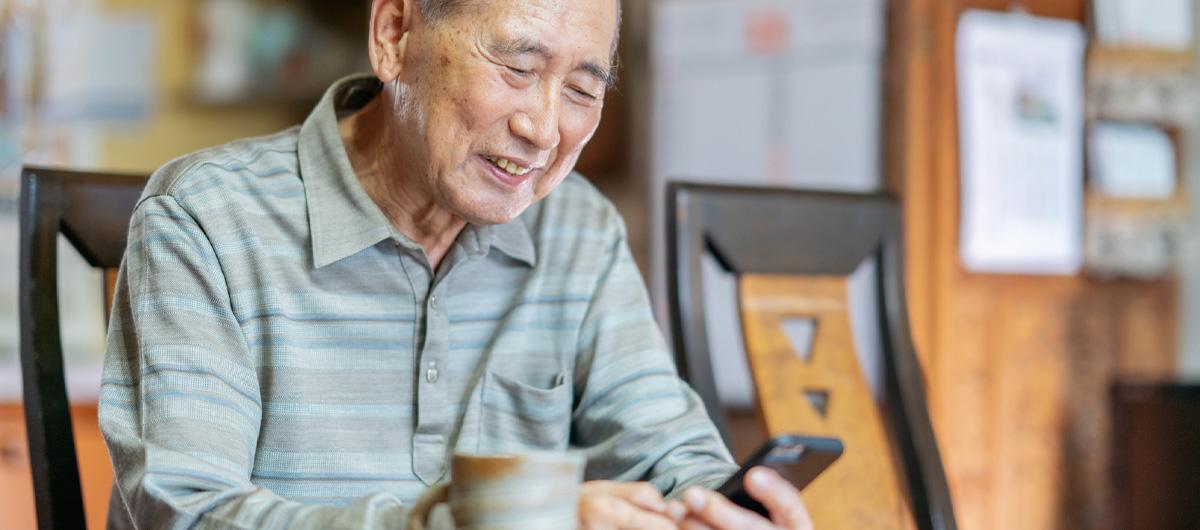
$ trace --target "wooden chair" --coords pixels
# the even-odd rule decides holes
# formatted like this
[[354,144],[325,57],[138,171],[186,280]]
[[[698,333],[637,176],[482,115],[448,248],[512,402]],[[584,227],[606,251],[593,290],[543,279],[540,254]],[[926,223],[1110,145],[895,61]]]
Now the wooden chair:
[[25,414],[39,530],[86,528],[85,518],[69,403],[66,389],[59,317],[57,278],[57,240],[60,233],[77,249],[90,265],[106,269],[106,298],[111,306],[112,285],[125,248],[128,225],[132,211],[146,182],[145,176],[84,173],[26,166],[22,172],[20,207],[20,250],[19,285],[21,360]]
[[[668,268],[673,337],[678,368],[704,401],[728,441],[729,437],[716,393],[707,338],[701,259],[708,252],[724,269],[738,276],[739,302],[744,339],[762,421],[769,436],[790,432],[841,437],[847,449],[841,460],[804,491],[807,503],[817,528],[917,528],[923,530],[954,530],[956,526],[950,495],[927,411],[923,377],[910,336],[902,281],[901,214],[897,201],[886,195],[847,194],[673,183],[668,190]],[[866,260],[874,259],[874,286],[878,304],[878,330],[882,352],[882,400],[875,400],[862,372],[851,333],[847,297],[847,277]],[[811,319],[815,330],[807,357],[795,350],[783,327],[788,319]]]

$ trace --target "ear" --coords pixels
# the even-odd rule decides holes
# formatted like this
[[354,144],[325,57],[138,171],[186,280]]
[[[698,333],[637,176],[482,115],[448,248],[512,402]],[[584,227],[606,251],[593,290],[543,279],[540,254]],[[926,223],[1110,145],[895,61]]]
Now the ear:
[[372,5],[369,32],[369,58],[374,72],[379,79],[386,83],[396,79],[400,74],[408,35],[418,16],[415,0],[373,0]]

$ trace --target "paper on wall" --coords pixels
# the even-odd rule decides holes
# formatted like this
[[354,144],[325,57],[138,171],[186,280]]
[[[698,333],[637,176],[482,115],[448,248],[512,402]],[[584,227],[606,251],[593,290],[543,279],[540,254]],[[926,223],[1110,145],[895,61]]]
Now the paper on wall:
[[1075,22],[995,12],[967,11],[960,20],[957,39],[958,102],[960,126],[960,257],[965,268],[974,272],[1028,274],[1074,274],[1082,265],[1082,163],[1084,30]]

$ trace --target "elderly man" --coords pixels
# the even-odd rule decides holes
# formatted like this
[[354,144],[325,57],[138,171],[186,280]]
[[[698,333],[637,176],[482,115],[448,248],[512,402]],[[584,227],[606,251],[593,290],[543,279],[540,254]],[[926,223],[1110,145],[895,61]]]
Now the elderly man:
[[156,171],[134,213],[109,334],[100,417],[116,472],[110,528],[403,528],[410,507],[428,486],[445,480],[451,453],[581,449],[589,458],[578,514],[583,528],[801,528],[810,524],[797,492],[770,470],[751,473],[746,487],[772,511],[773,522],[736,507],[709,489],[736,470],[696,396],[678,379],[652,318],[618,213],[572,167],[598,124],[611,72],[620,8],[614,0],[374,0],[368,45],[374,74],[336,82],[301,127],[184,156]]

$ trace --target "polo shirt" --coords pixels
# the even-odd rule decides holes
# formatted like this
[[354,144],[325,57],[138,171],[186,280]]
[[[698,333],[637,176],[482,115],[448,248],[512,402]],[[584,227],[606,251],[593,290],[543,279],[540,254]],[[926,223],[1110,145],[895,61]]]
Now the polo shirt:
[[651,313],[642,279],[631,256],[620,215],[601,194],[577,173],[508,224],[464,227],[440,266],[432,268],[421,247],[396,229],[358,183],[338,132],[337,119],[362,106],[381,89],[374,77],[356,75],[333,84],[302,125],[265,137],[247,139],[180,157],[153,173],[133,214],[110,322],[99,410],[100,423],[116,472],[109,527],[176,528],[400,528],[410,505],[430,486],[447,480],[451,454],[577,450],[587,457],[586,479],[648,480],[670,496],[693,484],[714,486],[737,470],[697,396],[679,378]]

